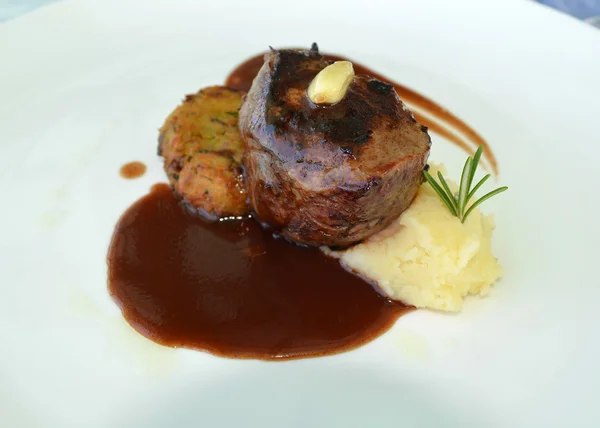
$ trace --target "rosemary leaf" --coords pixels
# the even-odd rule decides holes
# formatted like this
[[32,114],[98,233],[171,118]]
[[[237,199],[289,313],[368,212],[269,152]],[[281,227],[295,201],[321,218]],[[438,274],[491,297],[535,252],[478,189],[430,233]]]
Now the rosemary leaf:
[[508,189],[506,186],[497,189],[485,195],[468,207],[468,203],[483,184],[491,177],[490,173],[485,176],[471,189],[474,178],[483,150],[483,146],[479,146],[472,158],[470,155],[465,162],[460,180],[458,195],[454,196],[442,174],[438,170],[438,177],[441,183],[441,187],[436,181],[427,171],[423,171],[425,178],[454,216],[458,217],[462,224],[475,208],[488,199]]
[[473,159],[469,156],[466,161],[463,170],[461,177],[459,188],[458,199],[458,206],[457,213],[458,211],[458,216],[463,222],[463,217],[466,204],[466,199],[469,192],[468,185],[469,178]]
[[488,174],[480,180],[477,184],[469,193],[467,197],[466,203],[468,204],[469,200],[473,197],[475,193],[487,180],[491,175],[492,174]]
[[486,200],[494,196],[507,190],[509,188],[506,186],[499,188],[492,191],[483,196],[475,202],[471,206],[467,211],[463,217],[463,223],[471,212],[474,211],[472,210]]
[[440,197],[454,216],[458,216],[458,214],[449,198],[435,180],[427,171],[423,170],[423,174],[428,182]]
[[438,177],[449,199],[452,203],[453,207],[457,210],[457,203],[455,198],[446,181],[440,171],[438,171]]
[[479,146],[474,155],[473,158],[472,164],[471,173],[469,177],[468,188],[470,189],[472,185],[473,181],[483,150],[483,146]]

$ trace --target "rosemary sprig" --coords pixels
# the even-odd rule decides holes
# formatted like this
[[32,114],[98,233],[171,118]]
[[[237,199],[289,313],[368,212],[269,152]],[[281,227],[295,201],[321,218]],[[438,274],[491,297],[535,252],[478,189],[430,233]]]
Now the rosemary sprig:
[[484,195],[469,206],[469,202],[475,194],[475,192],[489,179],[490,173],[485,176],[471,189],[473,181],[483,150],[483,146],[479,146],[473,157],[469,156],[466,161],[461,176],[459,188],[457,195],[453,194],[442,174],[438,170],[438,176],[441,186],[425,169],[423,172],[426,181],[430,184],[453,215],[457,217],[463,223],[475,208],[488,199],[507,190],[506,186],[498,188]]

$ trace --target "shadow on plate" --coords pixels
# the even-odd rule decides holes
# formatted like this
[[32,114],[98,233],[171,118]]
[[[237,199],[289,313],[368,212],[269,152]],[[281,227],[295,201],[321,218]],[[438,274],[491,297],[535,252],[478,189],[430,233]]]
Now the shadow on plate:
[[171,391],[166,391],[142,403],[140,408],[131,408],[117,426],[125,428],[147,428],[195,426],[204,427],[268,427],[288,428],[323,427],[363,428],[408,427],[458,427],[481,426],[465,408],[453,408],[443,396],[434,390],[426,391],[421,387],[384,377],[385,372],[365,370],[364,366],[326,367],[316,367],[310,364],[274,364],[254,365],[245,372],[230,373],[221,380],[214,378],[207,384],[206,380],[181,386]]

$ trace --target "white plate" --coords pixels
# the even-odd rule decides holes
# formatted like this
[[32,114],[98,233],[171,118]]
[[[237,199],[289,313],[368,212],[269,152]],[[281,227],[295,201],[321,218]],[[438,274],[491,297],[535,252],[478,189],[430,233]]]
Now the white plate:
[[[412,426],[501,427],[598,426],[600,334],[597,219],[600,208],[598,186],[600,95],[600,31],[528,2],[459,0],[330,2],[307,0],[287,5],[280,1],[206,2],[163,1],[143,2],[107,0],[100,2],[61,2],[0,26],[0,223],[0,427],[149,427],[191,425],[213,427],[387,427]],[[511,189],[483,206],[496,215],[495,251],[505,268],[505,276],[487,299],[470,298],[460,316],[421,310],[401,318],[387,334],[358,350],[332,357],[279,363],[222,359],[198,352],[165,348],[143,338],[130,328],[107,293],[105,256],[113,227],[121,212],[164,176],[156,151],[157,127],[185,93],[222,81],[233,65],[269,46],[307,45],[316,40],[324,51],[340,53],[356,59],[438,101],[471,125],[489,141],[500,163],[500,181]],[[458,175],[463,154],[434,134],[432,159],[444,161]],[[148,174],[128,182],[118,176],[119,166],[135,159],[148,164]]]

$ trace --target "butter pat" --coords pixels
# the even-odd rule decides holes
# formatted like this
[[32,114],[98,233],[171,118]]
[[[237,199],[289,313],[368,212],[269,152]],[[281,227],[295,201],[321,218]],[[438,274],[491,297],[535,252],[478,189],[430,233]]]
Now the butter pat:
[[348,61],[337,61],[320,71],[315,77],[310,84],[307,93],[311,101],[316,104],[333,104],[342,100],[354,78],[354,71],[352,63]]
[[[334,253],[346,267],[375,282],[391,298],[415,306],[447,311],[461,311],[465,295],[485,295],[490,292],[490,287],[504,272],[492,253],[491,240],[494,225],[493,218],[482,214],[477,207],[463,223],[452,215],[429,184],[424,183],[409,208],[388,228],[359,244],[345,251]],[[457,191],[456,185],[449,180],[451,191]],[[432,175],[436,177],[437,171],[442,168],[432,168]]]

